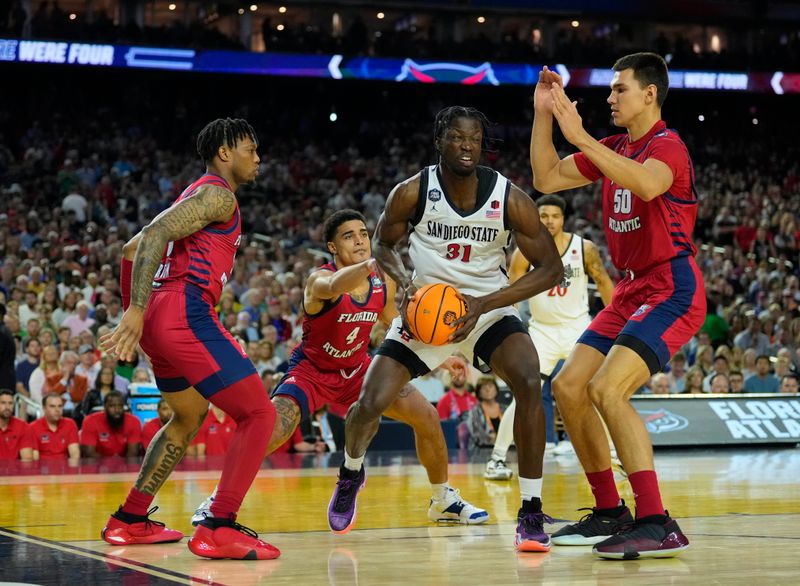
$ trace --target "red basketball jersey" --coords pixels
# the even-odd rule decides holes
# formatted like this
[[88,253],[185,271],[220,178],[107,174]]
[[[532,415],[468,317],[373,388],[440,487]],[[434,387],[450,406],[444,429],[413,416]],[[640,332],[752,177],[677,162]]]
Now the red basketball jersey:
[[[360,304],[347,293],[337,299],[326,302],[322,310],[313,316],[308,314],[304,317],[302,344],[294,351],[303,353],[317,369],[326,370],[352,369],[362,364],[366,358],[371,331],[386,306],[386,286],[375,273],[369,275],[370,287],[367,299]],[[336,272],[336,267],[332,262],[319,268]]]
[[[222,290],[229,279],[234,265],[234,259],[241,237],[240,211],[237,203],[233,217],[227,222],[209,224],[201,230],[183,239],[169,243],[154,279],[153,288],[159,288],[170,283],[191,283],[203,290],[204,295],[213,306],[217,304]],[[221,177],[211,174],[206,174],[186,188],[173,205],[193,195],[201,185],[212,184],[230,190],[228,183]]]
[[579,170],[587,179],[594,181],[603,177],[602,191],[605,232],[612,261],[618,269],[641,273],[673,258],[696,255],[696,248],[691,239],[696,217],[698,199],[694,184],[694,169],[686,146],[674,130],[667,129],[664,121],[658,121],[646,135],[632,143],[627,134],[612,135],[599,141],[617,153],[640,163],[652,158],[663,162],[669,166],[673,175],[673,183],[665,193],[648,202],[608,179],[581,151],[575,154],[574,159]]

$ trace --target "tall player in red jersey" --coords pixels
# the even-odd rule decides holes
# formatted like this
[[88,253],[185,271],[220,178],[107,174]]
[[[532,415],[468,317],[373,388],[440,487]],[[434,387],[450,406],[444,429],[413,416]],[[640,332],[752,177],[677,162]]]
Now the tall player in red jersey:
[[136,249],[130,278],[126,276],[131,264],[123,264],[123,291],[130,285],[129,304],[118,327],[101,341],[107,351],[116,353],[122,360],[130,360],[138,342],[151,359],[158,387],[175,414],[150,443],[139,475],[124,504],[111,517],[102,532],[103,540],[115,545],[178,541],[184,535],[148,518],[155,495],[186,451],[206,416],[209,400],[230,415],[238,426],[225,460],[216,501],[187,544],[194,554],[209,558],[272,559],[281,555],[277,549],[258,539],[255,532],[235,522],[237,513],[260,465],[277,416],[251,361],[219,321],[214,308],[230,275],[241,236],[241,216],[235,192],[240,185],[254,181],[258,171],[257,138],[252,128],[245,120],[219,119],[208,124],[198,135],[197,150],[207,167],[206,174],[189,186],[170,208],[161,213],[126,246],[126,253]]
[[[277,421],[267,450],[271,453],[289,439],[302,420],[311,416],[326,403],[333,413],[343,415],[358,400],[365,374],[371,361],[367,351],[373,326],[379,321],[388,326],[398,313],[394,303],[396,287],[393,281],[381,279],[376,260],[372,259],[371,245],[364,215],[354,210],[335,211],[324,223],[323,234],[333,260],[310,275],[306,284],[303,303],[305,312],[302,342],[293,352],[288,371],[271,395],[277,414]],[[458,492],[449,486],[447,449],[437,412],[421,393],[409,384],[384,414],[406,423],[414,429],[419,460],[427,470],[433,493],[428,514],[430,520],[472,524],[479,524],[488,521],[489,514],[461,499]],[[336,533],[347,533],[352,527],[356,517],[344,518],[329,510],[330,527]],[[191,522],[199,523],[215,498],[212,494],[195,512]]]
[[[650,376],[663,368],[673,354],[702,326],[705,310],[703,278],[693,258],[696,250],[691,238],[697,207],[693,166],[684,142],[661,118],[661,109],[668,91],[668,73],[665,61],[654,53],[634,53],[616,61],[608,102],[614,124],[628,131],[596,141],[584,129],[575,104],[566,97],[561,78],[544,67],[534,93],[535,112],[530,153],[535,187],[547,193],[578,187],[602,179],[603,216],[610,255],[616,267],[626,274],[616,287],[610,304],[597,315],[580,339],[553,385],[553,392],[597,503],[591,515],[554,533],[554,544],[594,544],[593,553],[604,558],[672,557],[689,547],[688,540],[664,509],[655,472],[651,441],[642,420],[628,399]],[[610,455],[599,413],[607,424],[636,499],[636,522],[619,497],[612,473]],[[554,116],[565,138],[581,151],[560,160],[551,141]]]

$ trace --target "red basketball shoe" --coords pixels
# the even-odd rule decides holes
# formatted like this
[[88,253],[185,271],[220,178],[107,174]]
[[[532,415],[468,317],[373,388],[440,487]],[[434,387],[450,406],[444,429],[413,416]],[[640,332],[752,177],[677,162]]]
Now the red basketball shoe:
[[229,519],[210,517],[206,517],[197,525],[194,535],[189,539],[188,546],[191,552],[202,557],[217,559],[225,558],[251,560],[270,560],[280,557],[280,551],[273,546],[259,539],[256,532]]
[[180,540],[185,536],[179,531],[166,528],[164,523],[152,520],[148,517],[159,508],[154,507],[148,511],[147,515],[136,515],[124,512],[121,506],[116,513],[112,514],[101,532],[101,538],[109,544],[116,545],[150,544],[175,542]]

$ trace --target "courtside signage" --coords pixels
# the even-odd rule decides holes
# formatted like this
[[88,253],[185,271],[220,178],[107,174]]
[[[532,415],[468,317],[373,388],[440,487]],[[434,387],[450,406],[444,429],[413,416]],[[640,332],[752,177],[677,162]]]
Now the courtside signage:
[[639,413],[650,435],[654,445],[671,446],[773,443],[800,444],[800,398],[796,395],[749,395],[679,396],[637,396],[632,399],[632,403]]

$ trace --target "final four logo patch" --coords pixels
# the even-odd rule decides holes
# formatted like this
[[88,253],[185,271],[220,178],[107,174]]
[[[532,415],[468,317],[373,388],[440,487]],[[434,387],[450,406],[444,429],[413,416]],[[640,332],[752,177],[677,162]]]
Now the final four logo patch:
[[438,189],[434,188],[429,190],[428,195],[428,199],[434,203],[440,201],[442,196],[442,192]]

